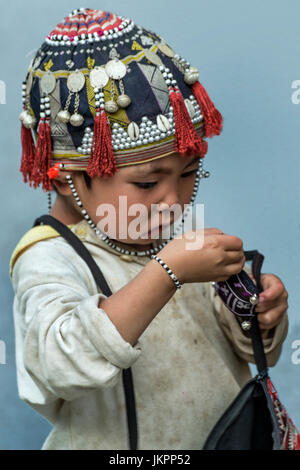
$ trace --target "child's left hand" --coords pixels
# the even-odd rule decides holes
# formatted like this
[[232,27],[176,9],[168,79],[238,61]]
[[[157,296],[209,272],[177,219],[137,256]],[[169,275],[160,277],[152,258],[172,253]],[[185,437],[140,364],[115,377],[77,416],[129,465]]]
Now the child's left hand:
[[[256,308],[258,322],[261,330],[270,330],[280,323],[288,308],[288,293],[279,277],[273,274],[265,274],[261,274],[261,283],[264,290],[259,295],[260,302],[258,304]],[[254,281],[252,274],[249,274],[250,278]]]

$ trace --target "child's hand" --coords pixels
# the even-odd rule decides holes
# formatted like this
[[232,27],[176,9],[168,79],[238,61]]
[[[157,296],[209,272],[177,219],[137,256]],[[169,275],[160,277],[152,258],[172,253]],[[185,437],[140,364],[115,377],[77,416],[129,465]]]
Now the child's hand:
[[[288,293],[280,279],[276,275],[270,274],[261,274],[261,283],[264,290],[259,295],[260,301],[256,308],[258,322],[261,330],[268,330],[273,328],[278,325],[281,321],[288,308]],[[248,276],[254,281],[252,274]]]
[[[170,268],[178,278],[181,283],[217,281],[225,280],[241,271],[246,261],[243,249],[243,243],[240,238],[223,233],[220,229],[214,228],[207,228],[205,229],[186,232],[180,237],[172,240],[157,254]],[[190,249],[189,245],[193,239],[195,243],[197,249]],[[198,240],[202,237],[203,244]]]

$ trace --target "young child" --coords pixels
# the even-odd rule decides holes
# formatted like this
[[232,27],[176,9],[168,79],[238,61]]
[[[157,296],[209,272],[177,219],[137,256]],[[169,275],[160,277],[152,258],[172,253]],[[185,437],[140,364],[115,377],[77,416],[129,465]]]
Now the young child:
[[[55,189],[57,196],[50,214],[70,228],[84,244],[101,270],[113,294],[108,297],[101,293],[88,266],[69,243],[49,225],[35,226],[22,237],[11,257],[10,274],[15,293],[14,311],[18,389],[20,397],[52,423],[53,427],[42,449],[128,449],[128,435],[122,369],[132,368],[137,415],[139,449],[201,449],[211,429],[251,376],[248,362],[255,363],[250,337],[216,294],[211,282],[223,280],[244,269],[251,273],[245,262],[242,240],[215,228],[204,228],[204,243],[199,249],[188,249],[188,243],[201,231],[191,230],[179,236],[165,236],[161,230],[147,233],[154,219],[150,205],[158,205],[159,216],[154,225],[166,224],[162,216],[173,204],[183,208],[194,201],[200,179],[208,176],[202,162],[207,150],[206,138],[221,133],[222,118],[198,80],[198,70],[176,54],[161,37],[123,17],[103,11],[81,9],[73,12],[48,35],[30,66],[23,86],[22,149],[21,171],[25,182],[48,191]],[[262,277],[264,302],[258,305],[257,309],[268,365],[273,366],[278,360],[288,328],[286,289],[277,276],[265,273]],[[134,237],[126,230],[136,217],[134,211],[124,213],[121,197],[125,198],[128,209],[139,203],[147,210],[142,231],[146,236]],[[115,208],[116,232],[110,226],[105,233],[104,208]],[[151,256],[156,254],[164,265]],[[174,228],[175,217],[168,224]]]

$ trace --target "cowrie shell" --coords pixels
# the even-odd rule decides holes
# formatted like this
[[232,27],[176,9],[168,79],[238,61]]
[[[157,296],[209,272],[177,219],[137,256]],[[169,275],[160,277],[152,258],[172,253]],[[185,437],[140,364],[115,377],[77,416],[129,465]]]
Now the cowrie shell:
[[170,123],[166,117],[166,116],[163,115],[161,114],[157,116],[157,123],[158,129],[162,132],[167,132],[170,128],[171,127]]
[[139,126],[134,122],[132,122],[128,125],[127,132],[129,136],[132,140],[137,140],[139,137]]
[[196,112],[194,107],[192,103],[189,99],[185,99],[184,101],[189,114],[192,119],[194,117]]

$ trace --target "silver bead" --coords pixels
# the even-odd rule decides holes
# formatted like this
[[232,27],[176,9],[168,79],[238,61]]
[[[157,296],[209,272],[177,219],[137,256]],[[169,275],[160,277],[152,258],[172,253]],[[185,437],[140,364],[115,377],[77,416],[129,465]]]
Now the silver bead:
[[78,113],[76,113],[72,115],[70,119],[70,124],[75,127],[78,127],[82,125],[84,121],[84,117]]
[[131,100],[129,96],[124,94],[120,95],[119,95],[117,99],[117,104],[120,108],[124,108],[128,107],[131,103]]
[[58,120],[62,123],[68,123],[70,120],[71,116],[69,112],[65,110],[61,110],[58,114],[57,116]]
[[245,331],[246,331],[250,330],[251,326],[251,322],[249,321],[243,321],[241,325],[242,329]]
[[257,305],[259,302],[259,298],[257,294],[255,294],[251,296],[249,300],[252,305]]
[[198,81],[199,77],[199,72],[195,67],[191,67],[184,75],[184,80],[188,85],[192,85]]
[[110,100],[105,103],[105,107],[104,107],[107,112],[112,114],[117,112],[119,108],[117,104],[112,100]]
[[[32,129],[35,127],[37,120],[36,122],[36,118],[31,115],[32,114],[27,113],[23,120],[23,125],[28,129]],[[41,112],[41,116],[42,118],[42,114]]]
[[20,121],[23,122],[23,121],[26,117],[28,113],[26,113],[28,112],[24,110],[24,112],[23,110],[19,117]]

